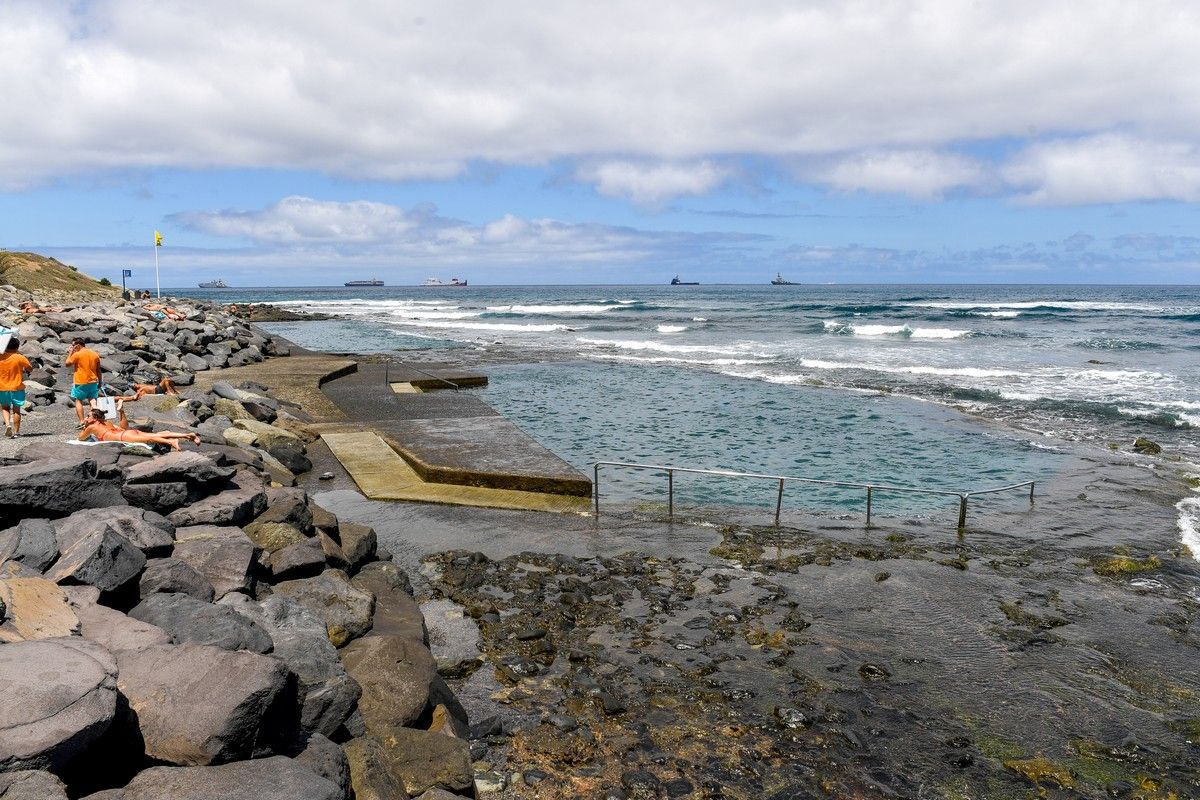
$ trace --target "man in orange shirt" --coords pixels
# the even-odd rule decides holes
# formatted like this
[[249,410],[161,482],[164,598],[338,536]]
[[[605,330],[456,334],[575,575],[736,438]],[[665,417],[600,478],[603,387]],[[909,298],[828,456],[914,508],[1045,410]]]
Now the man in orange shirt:
[[5,427],[5,436],[12,438],[20,435],[21,413],[26,400],[25,393],[24,374],[31,370],[32,366],[28,359],[19,352],[19,339],[13,335],[7,343],[5,351],[0,357],[0,409]]
[[76,338],[72,341],[65,364],[74,367],[74,378],[71,396],[75,401],[79,427],[83,427],[85,418],[84,401],[89,401],[89,410],[92,401],[98,398],[101,376],[100,355],[86,347],[81,339]]

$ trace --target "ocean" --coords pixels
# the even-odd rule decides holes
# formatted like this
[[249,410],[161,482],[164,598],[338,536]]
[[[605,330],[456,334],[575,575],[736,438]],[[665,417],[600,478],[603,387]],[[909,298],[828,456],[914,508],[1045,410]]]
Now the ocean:
[[[1149,437],[1186,462],[1200,461],[1195,433],[1200,421],[1200,287],[995,285],[563,286],[439,288],[408,287],[187,290],[185,294],[234,302],[272,302],[291,309],[338,315],[336,322],[270,323],[267,327],[306,347],[343,352],[399,352],[396,357],[486,364],[493,380],[484,397],[548,447],[581,469],[599,460],[634,460],[843,480],[875,481],[963,490],[1052,477],[1061,453],[1072,448],[1128,449],[1137,436]],[[771,494],[769,487],[733,487],[696,481],[694,499],[754,503]],[[804,496],[837,512],[862,505],[855,493]],[[1184,536],[1194,536],[1196,502],[1188,498],[1180,506]],[[929,510],[929,504],[897,497],[895,511]],[[648,497],[661,497],[662,487],[641,487]]]

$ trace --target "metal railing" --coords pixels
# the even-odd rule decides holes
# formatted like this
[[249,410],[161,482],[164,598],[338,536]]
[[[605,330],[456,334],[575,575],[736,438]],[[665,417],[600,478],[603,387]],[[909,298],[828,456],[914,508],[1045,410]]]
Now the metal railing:
[[[413,366],[406,362],[400,361],[399,364],[404,367],[440,381],[450,386],[456,391],[460,391],[460,385],[442,377]],[[390,370],[393,360],[389,358],[385,362],[385,383],[390,384]]]
[[957,497],[959,501],[958,528],[963,529],[966,525],[969,498],[977,496],[1028,488],[1030,505],[1034,502],[1035,481],[1027,481],[999,487],[967,491],[960,491],[826,480],[789,476],[739,472],[727,470],[699,469],[635,463],[602,461],[594,464],[594,505],[596,517],[600,515],[600,467],[607,467],[648,470],[666,472],[668,481],[668,511],[670,518],[674,517],[674,475],[678,473],[770,480],[778,482],[775,510],[775,526],[780,524],[785,483],[790,482],[834,488],[865,490],[866,527],[871,525],[873,495],[878,492],[887,492]]

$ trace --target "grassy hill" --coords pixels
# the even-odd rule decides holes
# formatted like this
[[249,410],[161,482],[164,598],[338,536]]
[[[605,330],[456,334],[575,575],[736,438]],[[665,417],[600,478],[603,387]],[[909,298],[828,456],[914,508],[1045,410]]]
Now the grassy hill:
[[72,266],[66,265],[52,258],[29,253],[0,250],[0,285],[8,284],[18,288],[34,292],[46,291],[85,292],[101,294],[119,294],[119,288],[106,286]]

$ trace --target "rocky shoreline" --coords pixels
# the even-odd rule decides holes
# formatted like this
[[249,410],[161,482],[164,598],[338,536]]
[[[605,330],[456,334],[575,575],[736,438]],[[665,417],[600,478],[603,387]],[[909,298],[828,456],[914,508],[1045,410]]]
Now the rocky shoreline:
[[[70,310],[25,315],[16,310],[24,295],[0,287],[0,321],[18,330],[39,376],[24,437],[0,445],[0,798],[98,798],[104,800],[465,797],[633,800],[673,798],[1173,798],[1200,796],[1200,681],[1192,669],[1200,649],[1200,567],[1178,543],[1173,507],[1182,489],[1176,464],[1151,452],[1083,456],[1038,498],[1036,512],[979,509],[963,536],[928,520],[880,519],[875,527],[807,516],[776,529],[723,509],[721,526],[647,521],[651,513],[586,517],[368,501],[340,474],[325,482],[314,474],[338,469],[300,409],[253,382],[221,380],[221,368],[286,355],[289,347],[212,304],[171,300],[183,320],[159,319],[141,306],[68,297],[38,299]],[[196,432],[202,443],[165,455],[120,445],[71,446],[70,373],[59,367],[66,342],[82,333],[102,353],[111,384],[167,374],[183,387],[181,397],[151,396],[128,407],[136,427]]]
[[[393,564],[370,527],[338,519],[294,484],[311,466],[304,412],[263,394],[260,386],[196,380],[196,374],[287,355],[287,348],[212,304],[180,299],[166,301],[176,318],[161,317],[141,305],[71,296],[36,298],[40,306],[64,309],[30,313],[18,311],[28,294],[0,287],[0,322],[16,330],[35,369],[28,386],[27,436],[4,442],[0,472],[0,765],[0,798],[90,798],[96,800],[235,798],[373,799],[475,797],[469,721],[430,653],[425,625],[406,574]],[[116,444],[74,445],[69,372],[60,363],[72,338],[82,338],[102,355],[106,383],[123,391],[137,378],[169,376],[182,388],[180,397],[153,396],[129,406],[132,423],[143,430],[184,430],[198,433],[201,443],[161,455],[144,447]]]

